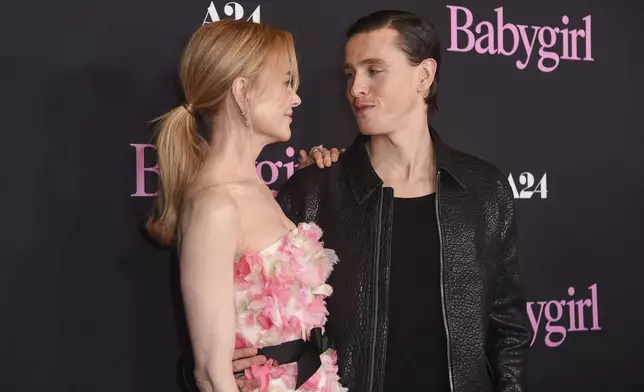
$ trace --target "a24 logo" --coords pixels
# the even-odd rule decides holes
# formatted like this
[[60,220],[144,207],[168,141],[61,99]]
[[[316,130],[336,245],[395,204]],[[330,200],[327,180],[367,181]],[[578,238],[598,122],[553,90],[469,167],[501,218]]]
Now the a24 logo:
[[[228,17],[231,17],[235,20],[239,20],[245,17],[245,12],[244,8],[240,3],[234,2],[229,2],[225,4],[223,10],[223,14]],[[211,2],[207,10],[207,12],[203,22],[203,25],[221,20],[221,18],[214,3],[215,2]],[[258,5],[252,13],[247,17],[246,21],[251,21],[255,23],[260,23],[260,5]]]
[[546,199],[548,191],[547,186],[547,173],[544,173],[539,181],[535,183],[535,176],[529,172],[522,172],[518,178],[518,182],[521,188],[518,187],[512,174],[509,174],[508,179],[514,195],[514,199],[531,199],[535,194],[539,194],[542,199]]

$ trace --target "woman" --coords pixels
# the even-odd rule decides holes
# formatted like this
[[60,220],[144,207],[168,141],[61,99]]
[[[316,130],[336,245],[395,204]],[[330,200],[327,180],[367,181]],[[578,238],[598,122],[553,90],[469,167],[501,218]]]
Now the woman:
[[[294,224],[283,213],[269,190],[257,175],[254,163],[265,144],[289,141],[292,110],[302,102],[296,92],[298,75],[292,35],[262,24],[240,21],[221,21],[203,26],[194,33],[182,57],[181,77],[186,103],[163,115],[156,135],[161,184],[156,215],[149,222],[148,231],[162,243],[177,245],[181,262],[181,286],[195,362],[194,374],[199,390],[206,392],[231,392],[239,390],[231,366],[234,348],[255,347],[269,360],[246,371],[243,378],[258,381],[261,391],[283,391],[345,391],[339,383],[335,353],[312,344],[311,334],[318,335],[326,322],[326,298],[333,290],[325,282],[337,260],[335,253],[320,244],[321,230],[313,223]],[[197,132],[197,116],[203,119],[208,129],[203,139]]]

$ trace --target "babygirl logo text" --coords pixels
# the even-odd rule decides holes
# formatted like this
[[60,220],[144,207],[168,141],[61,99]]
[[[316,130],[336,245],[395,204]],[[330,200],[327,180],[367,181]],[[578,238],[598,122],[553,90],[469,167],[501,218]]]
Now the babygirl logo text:
[[[264,182],[269,187],[279,179],[282,174],[285,174],[287,179],[293,175],[298,164],[292,159],[295,155],[295,149],[288,146],[285,150],[285,155],[292,160],[286,162],[278,161],[264,161],[256,162],[256,171],[258,175]],[[135,149],[136,157],[136,191],[130,195],[133,197],[152,197],[157,195],[157,191],[148,192],[146,189],[146,174],[152,174],[156,176],[159,174],[158,163],[151,166],[145,166],[145,156],[146,150],[151,149],[156,150],[155,144],[129,144]],[[278,191],[273,189],[272,194],[276,196]]]
[[[446,50],[454,52],[468,52],[473,50],[480,54],[511,56],[517,55],[521,57],[516,62],[516,67],[522,71],[529,65],[530,61],[538,56],[537,65],[538,69],[544,72],[553,72],[559,65],[561,60],[574,61],[594,61],[592,54],[591,23],[591,15],[582,18],[583,28],[572,29],[568,28],[571,19],[565,15],[561,18],[562,27],[532,26],[504,22],[503,7],[495,8],[496,24],[486,21],[482,21],[473,26],[474,16],[467,7],[447,5],[450,11],[450,45]],[[583,60],[579,55],[579,47],[580,43],[585,49]],[[553,48],[561,43],[557,51]]]
[[[569,332],[595,331],[601,330],[599,323],[598,292],[598,288],[596,282],[588,288],[590,292],[590,298],[583,298],[577,299],[573,298],[576,290],[572,287],[568,288],[569,299],[531,302],[527,302],[527,312],[534,333],[531,346],[534,344],[537,338],[543,338],[547,347],[556,347],[562,344],[566,338]],[[540,333],[542,324],[544,334]]]

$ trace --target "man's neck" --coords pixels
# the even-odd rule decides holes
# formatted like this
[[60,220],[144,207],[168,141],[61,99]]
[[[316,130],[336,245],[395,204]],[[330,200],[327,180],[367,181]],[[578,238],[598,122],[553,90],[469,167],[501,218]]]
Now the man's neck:
[[379,177],[383,180],[385,186],[393,187],[399,195],[412,196],[434,192],[435,184],[436,165],[433,145],[429,130],[429,126],[426,121],[421,125],[413,128],[401,129],[386,135],[376,135],[372,136],[367,146],[367,150],[370,156],[371,163]]

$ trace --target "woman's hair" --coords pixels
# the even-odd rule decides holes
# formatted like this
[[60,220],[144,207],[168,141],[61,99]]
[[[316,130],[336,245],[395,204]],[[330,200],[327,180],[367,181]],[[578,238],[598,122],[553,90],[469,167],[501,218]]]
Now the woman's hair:
[[156,130],[156,143],[159,171],[159,187],[155,214],[147,221],[147,229],[151,236],[161,244],[170,245],[175,244],[179,213],[185,192],[208,153],[206,142],[197,132],[197,113],[207,119],[216,114],[230,93],[234,79],[242,76],[253,81],[270,61],[288,56],[290,60],[293,86],[297,85],[298,77],[293,38],[290,33],[262,24],[237,20],[223,20],[200,27],[192,36],[183,53],[180,64],[180,78],[186,101],[154,121],[159,121]]

